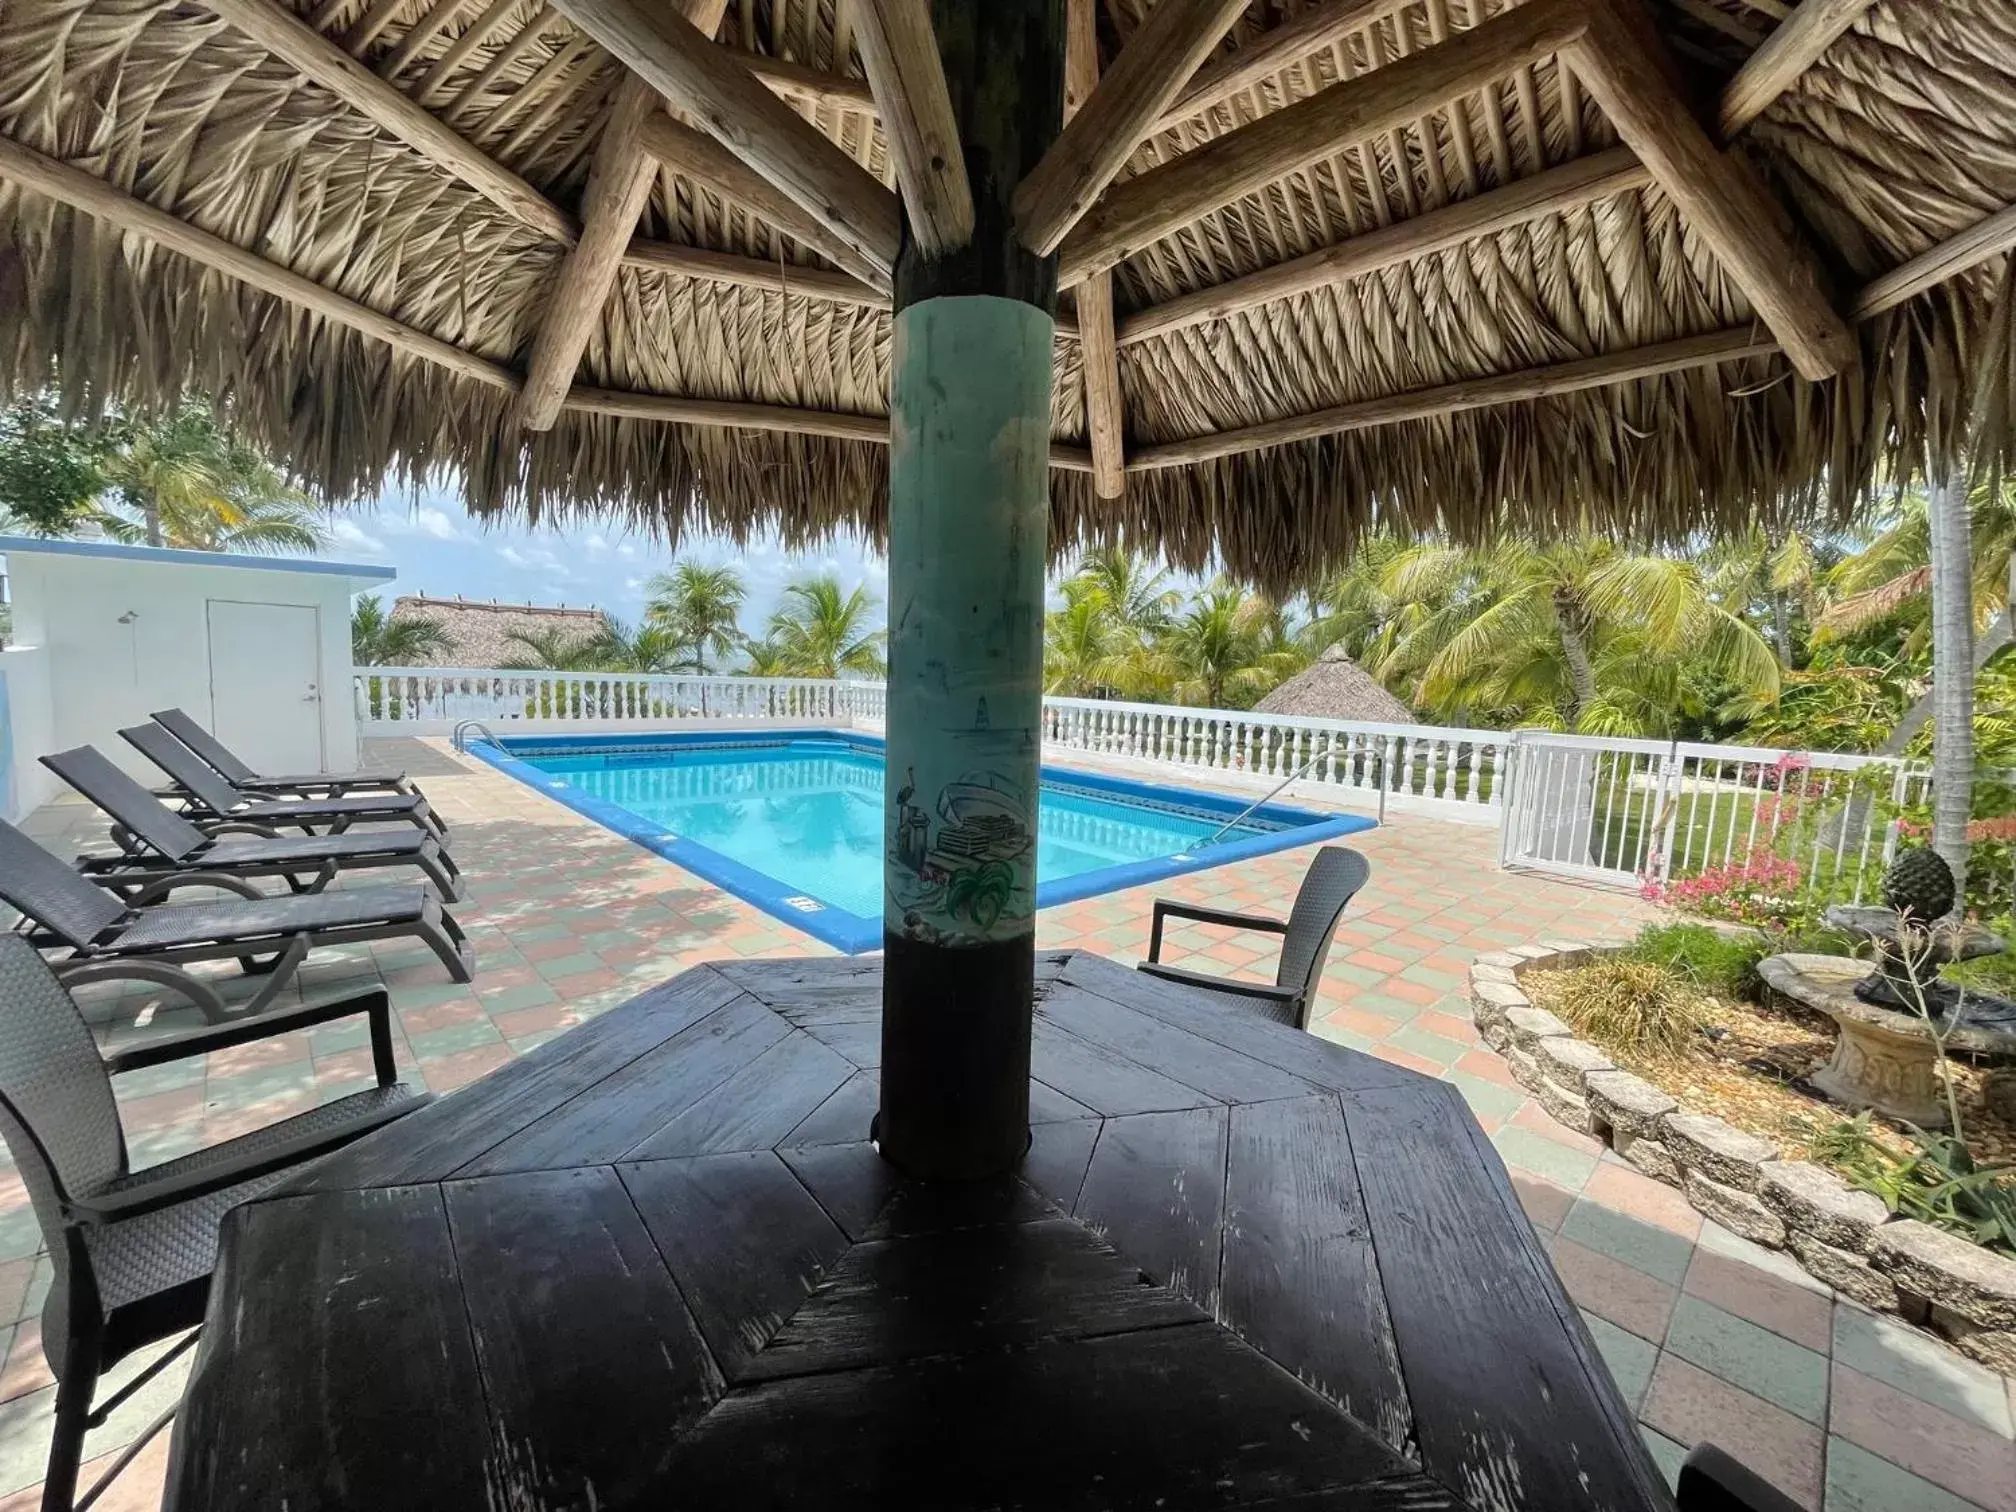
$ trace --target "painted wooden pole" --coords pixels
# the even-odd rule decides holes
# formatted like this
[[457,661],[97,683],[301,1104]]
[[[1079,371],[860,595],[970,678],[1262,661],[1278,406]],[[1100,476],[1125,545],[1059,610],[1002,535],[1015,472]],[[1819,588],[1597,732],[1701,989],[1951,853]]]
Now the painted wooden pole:
[[975,202],[971,242],[927,261],[907,228],[895,278],[891,454],[883,1058],[877,1135],[883,1155],[909,1172],[929,1177],[970,1178],[1009,1170],[1027,1149],[1045,564],[1056,263],[1023,250],[1013,231],[1012,191],[1060,130],[1064,39],[1063,0],[933,0],[933,19]]

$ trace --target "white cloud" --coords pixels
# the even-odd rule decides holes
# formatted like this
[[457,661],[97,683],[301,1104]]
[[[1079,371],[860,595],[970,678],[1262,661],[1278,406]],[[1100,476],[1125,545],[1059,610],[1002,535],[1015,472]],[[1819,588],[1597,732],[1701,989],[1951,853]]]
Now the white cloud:
[[601,534],[590,534],[581,542],[582,548],[591,555],[600,555],[610,551],[610,544]]
[[616,549],[618,554],[626,558],[633,558],[636,554],[636,547],[631,543],[626,541],[619,544]]
[[330,532],[333,540],[340,547],[352,553],[373,556],[387,555],[387,548],[383,540],[365,531],[352,520],[339,517],[331,521]]
[[447,512],[430,506],[422,506],[409,515],[387,514],[380,519],[381,526],[388,534],[396,536],[422,536],[441,541],[451,541],[469,538]]

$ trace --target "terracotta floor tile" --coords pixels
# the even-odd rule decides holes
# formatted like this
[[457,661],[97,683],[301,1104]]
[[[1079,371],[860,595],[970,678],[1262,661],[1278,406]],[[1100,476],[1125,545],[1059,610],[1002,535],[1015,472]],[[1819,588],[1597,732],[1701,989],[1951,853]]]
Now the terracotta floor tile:
[[1993,1512],[2016,1512],[2016,1441],[1945,1412],[1836,1361],[1832,1375],[1830,1431]]
[[1649,1426],[1689,1448],[1703,1441],[1712,1441],[1812,1512],[1819,1512],[1822,1483],[1823,1430],[1671,1354],[1663,1354],[1656,1367],[1640,1415]]
[[1682,1192],[1632,1170],[1612,1165],[1603,1165],[1591,1179],[1585,1192],[1592,1200],[1690,1239],[1700,1232],[1701,1217],[1691,1206]]

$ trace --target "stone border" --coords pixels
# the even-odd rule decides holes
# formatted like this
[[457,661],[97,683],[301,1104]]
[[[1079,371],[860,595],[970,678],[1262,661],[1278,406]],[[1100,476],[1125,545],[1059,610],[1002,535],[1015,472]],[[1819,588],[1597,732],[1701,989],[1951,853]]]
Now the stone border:
[[1518,984],[1528,970],[1572,970],[1616,948],[1552,939],[1479,955],[1469,969],[1469,1001],[1483,1041],[1504,1057],[1513,1075],[1559,1123],[1600,1139],[1637,1170],[1683,1190],[1693,1208],[1746,1239],[1789,1252],[1816,1278],[1865,1306],[1920,1324],[1967,1356],[2005,1374],[2016,1375],[2016,1263],[1919,1221],[1894,1217],[1876,1196],[1850,1188],[1835,1172],[1814,1164],[1783,1159],[1775,1144],[1710,1115],[1688,1112],[1660,1088],[1616,1066],[1598,1046],[1577,1039],[1558,1017],[1532,1003]]

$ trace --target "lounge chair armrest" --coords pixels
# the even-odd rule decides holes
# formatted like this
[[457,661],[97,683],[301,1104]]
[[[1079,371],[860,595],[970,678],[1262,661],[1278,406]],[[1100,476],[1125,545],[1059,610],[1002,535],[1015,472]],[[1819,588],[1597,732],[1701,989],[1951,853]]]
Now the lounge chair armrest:
[[1744,1508],[1749,1512],[1797,1512],[1799,1503],[1715,1445],[1703,1442],[1687,1455],[1678,1477],[1677,1498],[1681,1512],[1716,1512],[1720,1509]]
[[213,839],[226,835],[239,834],[269,839],[280,838],[280,831],[272,826],[248,820],[213,820],[192,820],[204,834]]
[[397,1078],[391,1035],[389,994],[383,986],[341,998],[261,1013],[242,1022],[215,1025],[159,1039],[105,1056],[108,1073],[117,1075],[279,1035],[361,1013],[369,1016],[374,1065],[380,1086],[390,1086]]
[[391,1102],[339,1129],[318,1131],[247,1152],[242,1156],[155,1183],[133,1182],[114,1191],[85,1198],[72,1198],[67,1205],[71,1220],[85,1224],[105,1224],[140,1217],[259,1177],[286,1170],[344,1146],[425,1104],[422,1098]]
[[1152,962],[1141,962],[1137,969],[1154,977],[1215,992],[1236,994],[1289,1005],[1296,1003],[1301,995],[1297,989],[1273,984],[1216,976]]
[[1169,899],[1158,899],[1154,902],[1148,960],[1153,963],[1159,961],[1164,917],[1177,917],[1224,927],[1260,931],[1285,935],[1288,926],[1285,922],[1267,916],[1247,915],[1195,905]]

